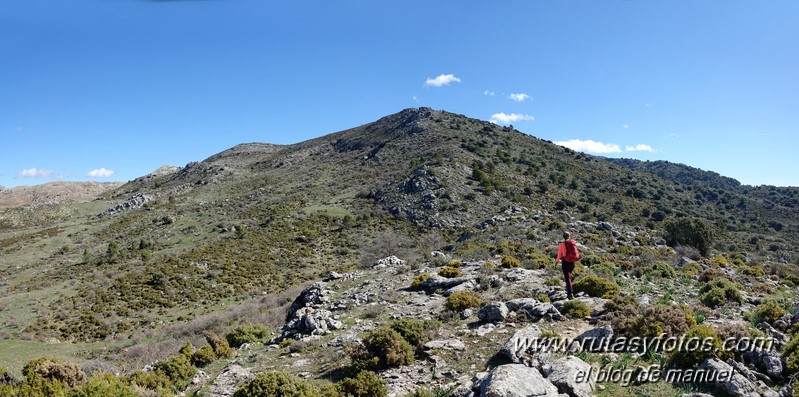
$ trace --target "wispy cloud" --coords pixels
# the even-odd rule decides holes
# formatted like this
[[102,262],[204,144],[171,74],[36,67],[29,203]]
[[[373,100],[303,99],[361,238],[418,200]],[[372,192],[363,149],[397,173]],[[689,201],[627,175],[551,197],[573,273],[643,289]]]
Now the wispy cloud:
[[531,98],[528,94],[524,93],[520,93],[516,94],[517,93],[511,93],[509,97],[510,99],[515,101],[518,102],[522,102],[526,100]]
[[534,120],[534,117],[526,114],[518,114],[514,113],[506,114],[502,112],[491,115],[490,121],[493,123],[503,125],[511,124],[511,123],[519,121],[530,121]]
[[19,179],[23,178],[38,179],[43,179],[55,177],[55,173],[51,170],[40,169],[33,167],[35,168],[24,169],[15,175],[15,178]]
[[485,90],[484,93],[485,96],[495,96],[495,93],[494,92],[489,90]]
[[680,138],[680,135],[676,133],[671,133],[667,135],[668,138],[672,138],[676,139]]
[[630,127],[628,124],[622,124],[622,128],[627,129],[631,128]]
[[652,153],[656,151],[649,145],[643,144],[639,144],[635,146],[626,146],[625,149],[627,152],[642,151]]
[[418,103],[419,101],[418,97],[417,96],[413,96],[412,99],[413,101]]
[[573,140],[553,142],[556,144],[573,150],[582,152],[600,154],[620,153],[622,150],[620,146],[616,144],[608,144],[591,140],[571,139]]
[[448,85],[454,82],[459,83],[462,81],[458,78],[451,74],[443,74],[433,78],[428,77],[424,85],[432,87],[439,87],[443,86]]
[[94,178],[108,178],[114,175],[115,172],[113,170],[109,170],[104,168],[98,168],[100,169],[96,169],[89,171],[86,175],[87,177]]

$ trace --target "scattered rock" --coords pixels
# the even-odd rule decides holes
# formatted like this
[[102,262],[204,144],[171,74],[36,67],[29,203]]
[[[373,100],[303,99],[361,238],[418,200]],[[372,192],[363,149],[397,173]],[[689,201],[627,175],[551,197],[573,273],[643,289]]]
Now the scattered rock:
[[405,261],[400,259],[394,255],[375,261],[371,266],[372,269],[385,268],[389,267],[394,268],[402,266],[405,264]]
[[462,320],[465,320],[469,318],[473,315],[473,310],[469,308],[462,310],[459,314],[459,315]]
[[501,322],[505,320],[508,316],[509,310],[505,303],[501,302],[494,302],[486,305],[478,311],[478,317],[481,321],[488,322]]
[[465,346],[464,342],[458,339],[448,339],[444,340],[438,340],[427,342],[424,346],[426,350],[442,349],[449,350],[458,350],[460,351],[465,350],[466,346]]
[[[591,397],[595,385],[595,381],[586,375],[591,371],[591,365],[574,356],[569,356],[565,358],[558,359],[543,366],[543,373],[547,380],[556,386],[560,392],[566,393],[573,397]],[[580,377],[582,376],[588,378],[584,382]]]
[[541,373],[536,368],[532,368],[522,364],[510,364],[495,367],[483,382],[480,389],[481,393],[481,397],[517,397],[526,396],[559,397],[558,389],[553,384],[543,377]]
[[226,368],[212,383],[208,390],[208,397],[229,397],[233,395],[238,385],[250,380],[254,377],[250,370],[234,364]]

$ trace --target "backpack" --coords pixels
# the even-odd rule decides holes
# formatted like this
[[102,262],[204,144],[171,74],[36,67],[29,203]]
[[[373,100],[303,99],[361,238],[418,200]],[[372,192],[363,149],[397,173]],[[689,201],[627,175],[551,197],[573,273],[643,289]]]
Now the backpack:
[[577,249],[576,242],[573,240],[568,240],[564,242],[566,254],[562,259],[568,262],[575,262],[581,258]]

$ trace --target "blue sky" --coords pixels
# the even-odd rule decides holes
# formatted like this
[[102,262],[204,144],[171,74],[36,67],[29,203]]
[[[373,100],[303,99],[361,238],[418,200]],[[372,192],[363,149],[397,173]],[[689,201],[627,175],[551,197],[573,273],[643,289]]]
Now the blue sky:
[[746,184],[799,185],[798,135],[799,105],[799,1],[680,0],[373,1],[151,0],[27,0],[6,2],[0,15],[0,184],[7,187],[58,180],[128,181],[166,164],[186,165],[243,142],[292,143],[363,124],[408,107],[426,106],[509,124],[530,135],[608,156],[680,162],[733,177]]

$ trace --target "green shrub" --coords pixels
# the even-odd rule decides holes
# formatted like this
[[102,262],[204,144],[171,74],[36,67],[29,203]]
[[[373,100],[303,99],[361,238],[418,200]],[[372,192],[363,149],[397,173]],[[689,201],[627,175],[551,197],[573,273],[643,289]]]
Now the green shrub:
[[428,334],[432,330],[439,327],[440,325],[439,321],[427,320],[403,319],[399,319],[391,324],[391,328],[401,335],[410,344],[415,347],[420,347],[430,339]]
[[231,348],[226,339],[212,332],[205,332],[204,335],[208,343],[211,347],[218,358],[231,358],[234,354],[234,350]]
[[445,307],[449,310],[454,311],[461,311],[468,308],[474,308],[482,306],[483,300],[480,294],[474,291],[465,290],[467,291],[458,291],[448,296],[445,303]]
[[375,373],[370,371],[361,371],[354,377],[350,378],[346,378],[340,382],[339,386],[341,393],[349,397],[384,397],[387,395],[388,391],[384,381]]
[[206,345],[199,349],[198,349],[191,355],[190,360],[193,365],[197,367],[204,367],[214,362],[217,358],[216,354],[213,349],[210,345]]
[[567,314],[579,318],[589,317],[591,314],[591,308],[585,303],[581,301],[575,300],[570,300],[565,302],[561,309],[561,313]]
[[462,261],[458,260],[451,260],[448,265],[450,267],[459,268],[463,265]]
[[411,288],[415,289],[419,289],[421,287],[421,283],[430,278],[430,274],[426,273],[422,273],[422,274],[417,275],[414,279],[411,284]]
[[651,305],[641,306],[623,302],[617,302],[618,309],[612,311],[611,324],[615,332],[622,336],[629,337],[659,337],[662,333],[668,337],[675,337],[683,334],[696,325],[696,317],[693,311],[687,305]]
[[667,244],[673,247],[678,246],[685,245],[696,248],[703,256],[707,256],[713,240],[713,233],[711,228],[705,223],[699,219],[681,218],[676,218],[668,221],[663,225],[666,233],[665,237]]
[[611,299],[619,293],[620,289],[616,283],[607,279],[592,275],[588,275],[581,277],[572,285],[575,292],[583,292],[592,297],[599,297],[607,299]]
[[551,277],[544,280],[544,284],[547,286],[559,286],[563,284],[563,280],[561,278],[555,277]]
[[72,391],[71,397],[139,397],[139,394],[129,386],[125,384],[121,378],[108,374],[103,374],[90,377],[87,383]]
[[440,276],[448,278],[454,278],[458,277],[462,274],[461,273],[460,269],[453,267],[448,266],[440,270],[438,274]]
[[795,374],[799,373],[799,334],[795,334],[790,340],[783,350],[782,355],[783,358],[786,362],[787,368],[790,374]]
[[225,338],[230,346],[234,348],[238,348],[247,343],[252,343],[263,342],[267,340],[271,337],[271,331],[267,326],[260,324],[245,324],[237,327],[226,334]]
[[501,264],[502,268],[516,268],[520,266],[520,260],[510,255],[505,255],[502,259]]
[[65,363],[60,360],[53,358],[40,358],[29,362],[23,367],[22,374],[29,379],[40,377],[46,380],[53,380],[62,382],[70,387],[74,387],[79,384],[85,383],[87,379],[86,374],[81,370],[79,366],[73,363]]
[[318,397],[319,391],[308,382],[291,374],[283,372],[267,372],[259,375],[236,390],[233,397]]
[[173,395],[171,392],[173,387],[172,383],[168,377],[162,372],[153,371],[149,372],[138,370],[125,378],[126,382],[132,386],[136,386],[140,388],[153,391],[160,395],[165,396]]
[[704,284],[699,290],[700,295],[699,299],[702,303],[711,308],[715,308],[728,302],[743,303],[743,298],[736,285],[731,281],[725,278],[716,278]]
[[364,338],[363,343],[370,357],[378,358],[377,365],[377,369],[396,367],[414,364],[414,351],[410,343],[406,340],[396,331],[388,327],[382,327],[372,331]]
[[155,363],[155,371],[162,374],[168,378],[170,382],[176,389],[181,390],[186,388],[196,372],[197,369],[191,363],[189,359],[184,355],[176,355]]
[[767,300],[760,305],[750,314],[750,318],[754,324],[764,321],[770,324],[775,322],[788,313],[787,310],[774,300]]
[[[722,351],[722,342],[718,335],[713,328],[707,325],[696,325],[689,330],[685,335],[685,340],[689,340],[692,338],[697,338],[701,341],[700,348],[691,349],[685,348],[674,351],[669,358],[670,364],[683,368],[691,368],[701,363],[706,359],[715,356],[720,356],[721,359],[729,358],[727,353]],[[704,343],[706,338],[713,341],[709,346]]]
[[536,299],[541,302],[545,302],[546,303],[551,302],[551,300],[547,294],[545,293],[538,293]]
[[691,263],[687,263],[682,266],[681,269],[682,273],[687,276],[693,278],[693,277],[697,277],[702,271],[702,267],[698,263],[692,262]]
[[0,385],[0,396],[7,397],[65,397],[69,396],[70,387],[60,380],[51,380],[45,379],[39,376],[32,376],[17,386],[9,385]]

